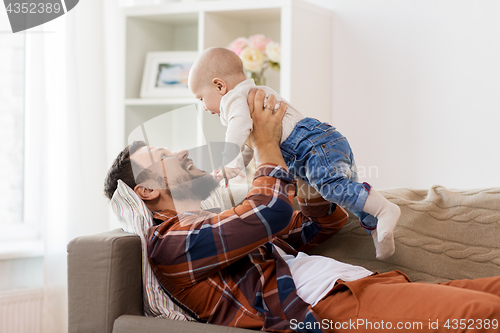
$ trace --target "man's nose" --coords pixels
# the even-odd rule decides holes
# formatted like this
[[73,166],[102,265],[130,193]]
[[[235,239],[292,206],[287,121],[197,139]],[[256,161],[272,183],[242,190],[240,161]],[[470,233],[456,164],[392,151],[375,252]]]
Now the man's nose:
[[190,153],[186,150],[182,150],[175,152],[175,156],[178,160],[182,162],[186,159],[188,158],[189,154]]

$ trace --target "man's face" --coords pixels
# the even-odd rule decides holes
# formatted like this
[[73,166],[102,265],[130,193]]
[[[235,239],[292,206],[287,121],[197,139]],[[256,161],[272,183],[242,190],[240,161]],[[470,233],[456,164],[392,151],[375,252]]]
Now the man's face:
[[173,152],[165,148],[161,148],[146,146],[139,149],[131,155],[131,159],[138,165],[140,166],[140,170],[134,170],[134,175],[137,179],[137,175],[145,169],[149,169],[154,173],[156,177],[167,178],[170,186],[172,186],[186,179],[199,177],[208,174],[204,171],[196,168],[189,156],[188,150],[182,150]]
[[153,175],[154,181],[150,179],[148,185],[150,189],[156,183],[163,189],[167,189],[167,193],[174,199],[184,200],[189,199],[206,199],[210,194],[218,185],[213,176],[200,169],[196,168],[189,156],[189,152],[186,150],[175,151],[173,152],[165,148],[161,148],[146,146],[139,149],[131,155],[131,159],[138,165],[140,170],[134,170],[134,175],[136,179],[138,175],[146,169],[150,170]]

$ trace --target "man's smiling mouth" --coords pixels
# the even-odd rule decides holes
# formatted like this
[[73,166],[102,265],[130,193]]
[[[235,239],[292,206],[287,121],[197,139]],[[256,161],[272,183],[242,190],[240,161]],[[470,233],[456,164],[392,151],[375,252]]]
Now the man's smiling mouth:
[[188,171],[194,170],[196,168],[192,160],[191,159],[187,159],[184,164],[183,168]]

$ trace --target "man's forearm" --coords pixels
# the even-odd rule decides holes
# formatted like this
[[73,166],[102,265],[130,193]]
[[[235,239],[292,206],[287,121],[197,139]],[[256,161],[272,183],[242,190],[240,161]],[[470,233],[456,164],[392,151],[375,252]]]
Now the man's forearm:
[[267,143],[259,144],[259,146],[255,147],[255,157],[257,165],[259,165],[267,163],[274,164],[278,165],[282,167],[286,170],[288,170],[285,162],[282,156],[281,151],[279,147],[276,143],[271,142]]
[[340,230],[348,220],[348,214],[344,209],[329,202],[321,198],[307,200],[298,198],[298,202],[301,210],[295,212],[290,224],[284,231],[283,238],[291,245],[299,251],[306,251],[314,247],[328,239]]

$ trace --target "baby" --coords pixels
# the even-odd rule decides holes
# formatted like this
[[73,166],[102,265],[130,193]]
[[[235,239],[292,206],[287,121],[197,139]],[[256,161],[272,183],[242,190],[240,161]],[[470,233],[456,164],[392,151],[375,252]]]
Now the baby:
[[[282,133],[280,148],[289,170],[295,177],[303,180],[314,188],[327,200],[347,208],[359,217],[362,226],[371,233],[375,245],[377,258],[382,260],[392,255],[395,251],[393,232],[401,213],[398,206],[390,202],[368,184],[358,182],[354,157],[347,139],[332,126],[314,119],[305,117],[287,103],[288,107],[282,122]],[[190,70],[188,82],[190,91],[204,104],[204,109],[220,116],[222,124],[227,126],[226,142],[234,143],[242,152],[252,128],[252,121],[247,101],[248,92],[254,88],[264,89],[267,96],[273,94],[279,102],[285,101],[271,88],[264,86],[257,87],[252,79],[246,77],[241,59],[233,52],[224,48],[211,48],[204,51],[197,59]],[[220,170],[229,179],[241,174],[243,161],[241,156],[233,160]],[[275,105],[265,107],[274,110]]]

